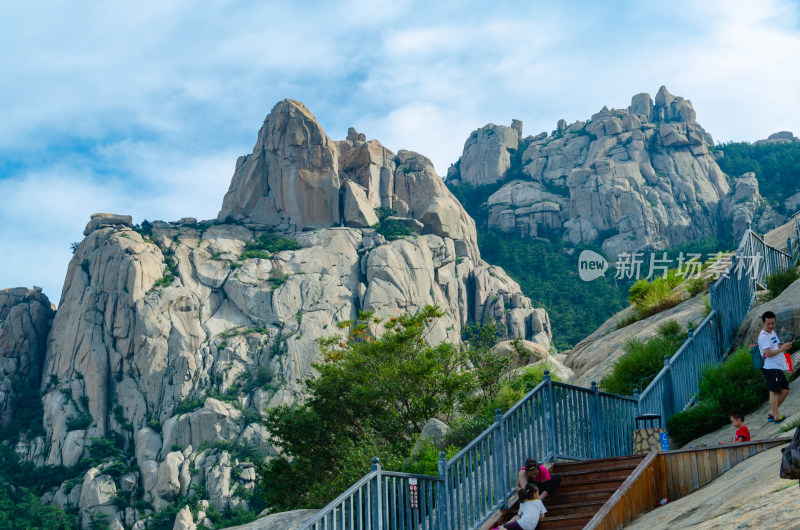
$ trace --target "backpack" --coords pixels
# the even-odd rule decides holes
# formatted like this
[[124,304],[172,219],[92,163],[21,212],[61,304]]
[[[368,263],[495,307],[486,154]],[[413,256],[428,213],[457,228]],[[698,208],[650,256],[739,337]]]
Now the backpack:
[[787,479],[796,479],[800,478],[800,425],[795,431],[794,435],[788,447],[782,449],[783,454],[780,467],[780,477]]
[[764,359],[761,354],[760,348],[759,348],[758,344],[750,345],[750,353],[753,365],[755,369],[759,370],[763,368],[764,364]]

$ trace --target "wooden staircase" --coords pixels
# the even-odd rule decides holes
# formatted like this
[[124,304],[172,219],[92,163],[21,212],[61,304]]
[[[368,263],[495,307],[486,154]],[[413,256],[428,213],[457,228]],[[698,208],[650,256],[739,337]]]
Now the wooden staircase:
[[[540,520],[537,530],[562,529],[582,529],[618,489],[646,455],[637,455],[604,459],[590,460],[572,463],[555,463],[550,470],[551,475],[558,472],[563,480],[555,494],[543,500],[548,513]],[[509,507],[492,527],[497,526],[509,520],[516,515],[519,504],[516,498],[514,504]]]

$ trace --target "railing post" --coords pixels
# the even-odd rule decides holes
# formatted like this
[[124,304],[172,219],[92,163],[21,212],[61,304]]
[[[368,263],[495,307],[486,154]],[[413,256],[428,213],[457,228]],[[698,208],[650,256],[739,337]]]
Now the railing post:
[[633,398],[637,401],[636,402],[634,406],[634,417],[636,417],[642,414],[641,411],[641,407],[640,402],[641,398],[639,389],[638,388],[634,388]]
[[507,445],[503,425],[502,411],[498,408],[495,412],[495,421],[497,428],[495,432],[494,445],[494,451],[496,489],[499,493],[499,499],[501,503],[501,510],[507,509],[506,485],[505,481],[508,474],[506,468],[507,459],[506,456]]
[[592,398],[590,416],[590,427],[592,450],[592,458],[605,458],[605,448],[603,443],[603,433],[604,429],[600,426],[600,403],[599,390],[595,381],[591,381]]
[[722,334],[720,314],[717,308],[718,303],[716,291],[716,285],[713,281],[709,286],[709,296],[711,311],[715,313],[715,317],[710,322],[711,326],[712,338],[716,345],[716,351],[718,358],[722,359]]
[[665,355],[664,360],[664,365],[666,369],[664,380],[663,406],[662,425],[666,427],[668,418],[672,415],[673,409],[673,397],[672,380],[670,363],[670,359],[668,355]]
[[438,468],[439,476],[445,481],[441,484],[437,500],[436,513],[437,522],[436,526],[437,530],[450,530],[449,489],[449,485],[447,469],[447,461],[445,452],[439,452]]
[[371,471],[377,471],[376,475],[371,480],[372,484],[371,485],[372,494],[371,499],[371,510],[372,528],[378,530],[383,530],[382,509],[382,491],[381,468],[378,457],[374,457],[372,461]]
[[553,385],[549,370],[545,370],[543,380],[546,384],[545,389],[546,400],[545,401],[545,421],[549,432],[545,433],[545,438],[547,441],[547,454],[545,457],[545,462],[555,462],[557,451],[557,433],[555,411],[555,399]]

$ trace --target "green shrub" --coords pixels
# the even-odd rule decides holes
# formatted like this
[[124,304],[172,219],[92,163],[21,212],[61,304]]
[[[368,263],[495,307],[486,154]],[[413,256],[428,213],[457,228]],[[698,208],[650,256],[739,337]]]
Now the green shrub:
[[34,529],[71,530],[79,528],[76,515],[66,513],[53,505],[44,504],[39,498],[26,488],[21,487],[17,484],[14,488],[7,484],[1,484],[0,489],[0,528],[11,529]]
[[270,271],[270,276],[268,280],[271,286],[271,290],[273,291],[287,282],[289,275],[281,273],[274,269]]
[[175,413],[179,415],[185,413],[191,412],[203,406],[207,397],[203,396],[205,397],[190,398],[184,401],[176,407]]
[[[440,449],[433,444],[429,439],[425,438],[420,441],[420,447],[414,455],[404,462],[402,471],[408,473],[432,476],[438,476],[438,465]],[[460,451],[459,447],[452,445],[444,447],[445,456],[448,460],[453,457]]]
[[749,410],[759,405],[769,397],[763,374],[752,366],[752,361],[747,347],[743,346],[735,351],[726,361],[718,365],[708,367],[701,376],[699,397],[701,401],[713,401],[719,404],[725,414],[734,408]]
[[164,250],[164,259],[165,267],[163,275],[160,279],[155,282],[154,287],[165,287],[171,285],[178,275],[178,260],[174,255],[174,251],[170,249]]
[[408,236],[418,235],[418,232],[401,220],[387,218],[373,226],[379,234],[383,235],[388,241],[393,241]]
[[699,386],[699,404],[683,412],[674,415],[667,421],[670,436],[678,447],[692,440],[709,433],[727,424],[729,420],[727,414],[736,407],[746,412],[755,408],[768,398],[768,391],[762,374],[752,366],[748,347],[744,346],[736,350],[723,364],[708,367],[702,374]]
[[766,285],[768,292],[765,300],[772,300],[778,296],[795,281],[800,277],[796,268],[792,267],[791,268],[771,274],[766,277]]
[[682,300],[678,293],[672,293],[673,289],[681,283],[683,279],[675,270],[670,270],[665,278],[660,276],[650,281],[643,279],[636,282],[631,288],[629,295],[629,300],[635,307],[641,319],[678,305]]
[[93,423],[92,417],[89,415],[84,413],[79,416],[72,416],[67,419],[66,426],[67,431],[84,430],[88,427]]
[[599,385],[602,390],[613,393],[632,396],[635,389],[644,390],[661,370],[664,366],[664,357],[674,355],[688,335],[682,332],[679,324],[671,319],[660,325],[656,335],[644,341],[634,338],[629,339],[623,347],[624,353],[615,363],[610,373],[601,378]]
[[616,329],[620,329],[641,320],[641,318],[638,313],[634,311],[627,316],[619,319],[616,324]]
[[280,234],[272,232],[267,232],[255,238],[257,240],[246,243],[244,249],[239,258],[240,260],[253,259],[269,259],[271,253],[274,253],[287,250],[297,250],[301,248],[299,244],[296,240],[285,237]]
[[723,425],[728,421],[727,412],[723,412],[719,405],[714,402],[702,402],[684,411],[674,415],[668,419],[668,432],[676,448],[684,445],[692,440],[710,432]]
[[686,286],[687,290],[691,296],[695,296],[700,293],[705,291],[708,285],[708,280],[705,278],[694,278],[687,280]]

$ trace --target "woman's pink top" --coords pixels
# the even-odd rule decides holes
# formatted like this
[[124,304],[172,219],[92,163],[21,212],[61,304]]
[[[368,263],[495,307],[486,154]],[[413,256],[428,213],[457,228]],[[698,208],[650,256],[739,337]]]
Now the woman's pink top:
[[[539,465],[539,474],[536,480],[534,481],[542,483],[551,480],[551,475],[550,477],[549,472],[544,465]],[[525,467],[522,467],[521,470],[526,471]]]

